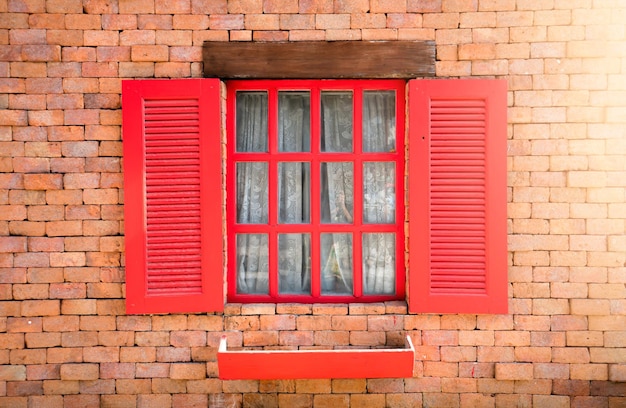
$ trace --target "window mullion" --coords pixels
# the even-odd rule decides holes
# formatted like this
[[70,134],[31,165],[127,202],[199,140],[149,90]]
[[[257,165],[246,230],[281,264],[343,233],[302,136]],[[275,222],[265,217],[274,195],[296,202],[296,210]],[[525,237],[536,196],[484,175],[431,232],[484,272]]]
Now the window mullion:
[[320,233],[321,209],[320,196],[321,192],[320,188],[320,147],[321,123],[320,106],[321,102],[320,97],[320,90],[317,86],[311,89],[310,118],[311,122],[310,126],[311,132],[310,140],[311,144],[311,156],[310,160],[311,180],[311,232],[311,294],[313,298],[319,298],[321,294],[320,248]]
[[360,87],[354,90],[353,126],[354,126],[353,132],[354,138],[353,142],[354,154],[354,179],[353,236],[353,293],[356,298],[362,297],[362,243],[361,228],[363,221],[363,201],[362,148],[362,133],[363,129],[362,122],[362,113],[363,91]]
[[278,239],[277,229],[278,221],[278,162],[277,157],[278,145],[278,94],[276,88],[270,88],[268,92],[268,151],[267,159],[269,169],[268,202],[268,212],[269,226],[268,230],[269,282],[269,295],[273,298],[278,297]]

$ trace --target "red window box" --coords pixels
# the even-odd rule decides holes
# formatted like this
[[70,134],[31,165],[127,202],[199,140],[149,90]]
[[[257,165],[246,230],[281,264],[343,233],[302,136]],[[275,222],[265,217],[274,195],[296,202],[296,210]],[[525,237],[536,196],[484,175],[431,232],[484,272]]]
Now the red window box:
[[407,334],[404,348],[390,349],[361,349],[307,350],[227,350],[227,341],[225,335],[221,340],[218,352],[218,360],[219,378],[226,380],[249,379],[313,379],[336,378],[408,378],[413,376],[413,368],[415,356],[415,350],[409,336]]

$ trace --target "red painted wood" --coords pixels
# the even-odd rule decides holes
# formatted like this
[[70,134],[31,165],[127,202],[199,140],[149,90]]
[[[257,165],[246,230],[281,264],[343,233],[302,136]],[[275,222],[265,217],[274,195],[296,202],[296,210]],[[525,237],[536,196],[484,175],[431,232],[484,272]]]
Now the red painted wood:
[[355,349],[323,350],[243,350],[231,351],[227,350],[226,337],[222,339],[218,352],[218,364],[219,378],[225,380],[250,379],[312,379],[335,378],[408,378],[413,376],[413,368],[415,356],[415,350],[408,335],[404,349]]
[[[236,270],[234,266],[228,270],[228,300],[234,302],[299,302],[303,303],[326,302],[372,302],[405,298],[404,243],[404,179],[403,175],[404,161],[404,137],[405,107],[405,81],[389,80],[235,80],[227,82],[227,109],[233,115],[227,115],[227,190],[232,192],[233,200],[227,200],[227,219],[229,258],[229,265],[236,265],[236,233],[268,233],[270,241],[270,292],[266,295],[237,293],[236,282]],[[379,153],[320,153],[320,93],[325,90],[353,90],[355,94],[354,119],[355,139],[361,127],[362,91],[367,90],[397,90],[396,121],[397,125],[396,142],[396,151]],[[354,163],[355,199],[362,196],[362,162],[367,161],[387,161],[396,163],[396,201],[397,205],[396,224],[362,224],[362,206],[355,204],[353,217],[354,222],[350,224],[323,224],[320,219],[320,169],[320,164],[327,161],[348,161]],[[363,295],[361,288],[361,260],[360,235],[364,232],[392,232],[396,234],[396,293],[392,295]],[[271,242],[276,242],[278,233],[311,232],[312,252],[312,296],[278,294],[278,276],[275,247]],[[319,237],[322,232],[344,232],[353,234],[355,289],[354,296],[321,295]],[[272,106],[273,101],[276,105],[278,91],[311,90],[311,152],[285,153],[277,152],[277,106]],[[278,224],[277,219],[277,205],[276,188],[278,162],[307,162],[311,163],[311,224]],[[268,162],[270,172],[269,220],[268,225],[236,224],[236,163],[246,161]],[[236,91],[261,91],[268,91],[269,108],[268,117],[269,153],[242,153],[235,150]],[[355,141],[353,149],[360,149],[361,143]]]
[[410,176],[409,203],[409,280],[409,312],[456,313],[506,313],[508,300],[507,281],[506,186],[506,82],[502,80],[414,80],[409,82],[409,139],[409,172]]
[[127,313],[152,313],[218,311],[222,310],[224,301],[223,291],[221,181],[221,134],[220,81],[215,79],[157,81],[153,80],[123,80],[123,144],[124,150]]

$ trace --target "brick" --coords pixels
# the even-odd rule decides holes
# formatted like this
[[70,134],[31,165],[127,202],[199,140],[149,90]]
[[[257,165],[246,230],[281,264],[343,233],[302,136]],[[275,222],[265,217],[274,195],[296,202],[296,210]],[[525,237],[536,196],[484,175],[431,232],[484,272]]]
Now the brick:
[[80,330],[115,330],[115,318],[111,316],[81,316],[80,321]]
[[27,248],[27,239],[24,237],[0,237],[0,244],[1,252],[26,252]]
[[190,351],[188,348],[162,347],[158,347],[156,350],[156,358],[158,362],[187,362],[191,360]]
[[10,333],[11,332],[42,332],[42,318],[14,318],[8,317],[6,324],[6,331]]
[[46,348],[59,347],[61,344],[61,337],[60,333],[41,333],[27,333],[25,336],[25,343],[27,347],[32,348]]
[[[156,361],[156,347],[120,347],[120,362],[137,363],[147,363]],[[140,377],[139,372],[139,367],[137,367],[137,377]]]
[[52,316],[60,314],[60,306],[58,300],[24,300],[22,303],[22,316]]
[[137,378],[164,378],[169,376],[169,372],[170,364],[162,363],[144,363],[138,362],[136,365],[136,372],[135,374]]
[[169,345],[169,334],[166,332],[154,332],[140,332],[136,333],[136,344],[140,346],[165,346]]
[[[19,235],[33,237],[41,236],[45,235],[45,222],[15,221],[10,221],[9,226],[9,231],[11,235]],[[25,266],[44,267],[49,266],[48,256],[41,254],[26,254],[20,258],[20,262]]]
[[331,321],[332,329],[335,330],[350,330],[348,331],[357,330],[367,330],[367,316],[333,316]]
[[347,41],[351,40],[355,41],[357,40],[361,40],[362,38],[361,30],[339,29],[329,29],[325,31],[325,37],[326,41]]
[[324,30],[333,29],[335,30],[340,29],[350,29],[350,14],[321,14],[316,16],[316,29],[326,29]]
[[77,331],[79,327],[79,318],[76,316],[52,316],[48,317],[43,317],[43,328],[44,332],[58,332],[73,331]]
[[260,330],[295,330],[296,326],[296,316],[292,315],[265,315],[260,317]]
[[65,364],[61,366],[60,373],[62,380],[94,380],[98,379],[99,375],[99,368],[98,364]]
[[590,347],[590,354],[591,362],[600,363],[620,363],[624,361],[624,357],[626,353],[625,349],[619,348],[612,348],[594,347]]
[[322,330],[313,330],[314,338],[314,345],[329,346],[349,345],[350,341],[349,331]]
[[570,369],[570,378],[573,380],[599,380],[604,381],[608,380],[608,366],[605,364],[571,364]]
[[171,332],[170,337],[170,341],[172,346],[179,347],[191,347],[206,346],[206,333],[201,331],[186,331],[184,332]]
[[62,189],[62,176],[57,174],[23,174],[24,188],[28,190],[39,190],[58,189]]
[[75,332],[62,333],[61,338],[63,347],[92,347],[98,345],[98,337],[97,332],[93,331],[89,332],[79,332],[75,331]]
[[331,379],[314,379],[312,380],[296,380],[295,383],[296,389],[296,393],[325,394],[331,393]]
[[188,380],[193,379],[202,379],[206,377],[206,365],[201,363],[173,363],[170,368],[170,378],[175,379],[184,379]]
[[115,392],[119,394],[150,394],[152,387],[152,382],[146,378],[145,380],[141,379],[137,380],[133,379],[117,379],[115,382]]

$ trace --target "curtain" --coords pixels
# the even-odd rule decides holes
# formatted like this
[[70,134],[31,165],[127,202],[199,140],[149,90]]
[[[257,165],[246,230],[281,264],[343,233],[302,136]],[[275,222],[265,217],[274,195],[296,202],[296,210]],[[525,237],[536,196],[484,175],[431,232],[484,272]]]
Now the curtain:
[[[266,224],[268,220],[268,164],[263,162],[238,162],[236,168],[236,181],[237,223],[244,224]],[[268,107],[267,92],[242,92],[237,94],[236,107],[236,152],[267,152],[268,146]],[[240,293],[268,293],[269,285],[269,243],[267,234],[238,234],[236,238],[237,252],[237,288]]]
[[[362,239],[362,255],[363,289],[364,294],[395,294],[396,260],[396,236],[392,233],[364,233]],[[390,162],[364,162],[363,167],[363,223],[388,224],[395,223],[396,203],[396,171],[395,164]],[[365,91],[363,97],[363,152],[394,152],[396,147],[395,93],[391,91]]]
[[[277,163],[278,182],[276,188],[278,202],[277,215],[279,224],[307,224],[311,222],[311,199],[320,200],[320,219],[323,224],[351,224],[354,220],[354,199],[363,199],[363,222],[376,224],[395,223],[395,164],[390,162],[363,162],[363,198],[354,198],[354,162],[326,160],[320,164],[320,197],[311,197],[311,163],[288,161]],[[310,294],[311,282],[311,236],[307,233],[285,233],[277,235],[279,294]],[[320,148],[323,153],[353,153],[353,96],[351,91],[323,91],[321,97],[321,125]],[[353,236],[349,233],[321,233],[320,238],[320,269],[322,294],[353,294]],[[395,290],[395,233],[363,233],[362,241],[363,290],[365,294],[392,294]],[[267,224],[269,219],[268,208],[269,168],[266,162],[239,162],[236,167],[237,191],[237,222],[243,224]],[[395,148],[395,95],[393,91],[366,91],[363,96],[363,152],[388,152]],[[310,152],[310,99],[309,92],[278,92],[278,151],[283,152]],[[237,235],[237,284],[239,293],[269,293],[269,250],[268,233]],[[236,141],[237,152],[267,152],[268,146],[267,124],[268,102],[267,92],[239,92],[237,96]]]

